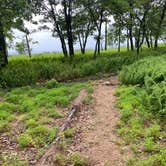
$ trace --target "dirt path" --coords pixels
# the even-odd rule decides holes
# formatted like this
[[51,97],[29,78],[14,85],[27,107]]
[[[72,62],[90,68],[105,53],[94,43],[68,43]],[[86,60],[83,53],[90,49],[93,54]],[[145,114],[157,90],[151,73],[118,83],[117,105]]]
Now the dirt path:
[[114,131],[118,122],[120,118],[119,112],[118,111],[115,107],[116,98],[114,94],[118,83],[117,77],[113,77],[111,80],[111,85],[106,85],[101,82],[97,86],[93,96],[94,100],[93,105],[88,118],[85,122],[81,123],[80,121],[80,133],[79,135],[80,141],[76,143],[75,147],[76,147],[75,151],[79,151],[82,154],[89,157],[93,164],[91,165],[96,166],[125,166],[124,161],[130,156],[130,152],[129,148],[124,145],[121,145],[122,141],[116,134]]

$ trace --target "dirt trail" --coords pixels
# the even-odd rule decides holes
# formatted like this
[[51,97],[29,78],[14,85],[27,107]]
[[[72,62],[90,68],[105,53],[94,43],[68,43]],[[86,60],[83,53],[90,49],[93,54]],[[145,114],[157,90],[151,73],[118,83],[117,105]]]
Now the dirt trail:
[[122,143],[122,140],[118,137],[114,131],[118,122],[120,118],[119,112],[118,111],[115,107],[116,98],[115,94],[115,90],[117,86],[118,82],[118,81],[117,77],[113,77],[111,80],[111,85],[106,85],[110,83],[109,82],[105,82],[105,83],[100,82],[97,86],[93,96],[94,98],[92,109],[88,118],[85,122],[81,123],[80,121],[80,133],[79,135],[80,141],[76,143],[75,147],[76,147],[75,151],[80,151],[82,155],[88,156],[93,163],[92,165],[95,166],[123,166],[125,165],[124,161],[128,158],[130,157],[130,151],[128,147],[124,145],[120,145],[119,143]]

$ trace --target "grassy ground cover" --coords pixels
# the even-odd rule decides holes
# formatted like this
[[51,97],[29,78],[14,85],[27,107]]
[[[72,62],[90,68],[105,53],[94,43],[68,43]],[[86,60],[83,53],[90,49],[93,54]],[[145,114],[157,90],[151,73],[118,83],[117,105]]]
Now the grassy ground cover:
[[[0,139],[1,144],[5,146],[0,148],[1,157],[0,161],[3,161],[2,165],[14,163],[15,160],[17,165],[21,160],[16,161],[17,156],[19,158],[20,153],[26,150],[28,156],[28,152],[31,148],[35,149],[31,152],[36,154],[36,159],[41,152],[41,151],[55,139],[59,127],[62,121],[60,120],[67,116],[68,112],[63,111],[62,107],[63,108],[67,107],[73,99],[77,96],[81,89],[86,89],[90,95],[92,93],[93,89],[90,83],[69,83],[67,84],[63,83],[59,83],[55,80],[51,80],[42,85],[28,86],[17,88],[13,88],[9,90],[0,90],[0,134],[2,139]],[[16,142],[16,147],[13,148],[14,151],[10,151],[11,145],[8,148],[3,142],[3,135],[8,138],[10,138],[10,142]],[[67,130],[64,134],[66,137],[70,137],[75,133],[71,130]],[[19,153],[13,158],[15,159],[11,158],[12,153],[16,153],[15,152]],[[3,155],[5,151],[8,154]]]
[[30,59],[24,57],[20,58],[11,58],[8,66],[0,71],[0,87],[16,87],[30,85],[34,84],[39,81],[42,81],[54,78],[59,81],[64,81],[71,80],[77,78],[82,78],[82,77],[94,75],[98,73],[102,73],[117,72],[125,65],[131,64],[139,59],[149,56],[157,56],[162,55],[165,50],[165,46],[157,50],[145,49],[138,55],[134,52],[127,52],[123,51],[119,54],[113,51],[103,51],[100,56],[99,55],[95,61],[92,57],[92,53],[90,50],[86,55],[82,55],[77,53],[76,57],[72,60],[68,59],[64,59],[64,58],[56,54],[52,54],[36,56]]
[[123,85],[117,90],[117,95],[120,97],[117,104],[120,109],[121,113],[121,121],[118,127],[118,132],[124,139],[127,144],[131,145],[134,155],[128,162],[128,165],[133,166],[152,166],[156,165],[165,166],[166,164],[166,101],[166,67],[166,59],[164,55],[160,57],[149,57],[134,63],[124,68],[120,73],[120,79]]

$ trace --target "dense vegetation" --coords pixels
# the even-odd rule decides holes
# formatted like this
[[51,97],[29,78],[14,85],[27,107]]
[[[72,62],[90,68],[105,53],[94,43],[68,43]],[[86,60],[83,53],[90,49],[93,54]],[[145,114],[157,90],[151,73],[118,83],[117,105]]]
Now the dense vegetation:
[[136,166],[149,165],[147,166],[160,165],[165,166],[166,162],[166,152],[164,143],[166,138],[166,94],[166,81],[165,77],[166,67],[166,61],[164,53],[162,56],[156,57],[151,57],[145,58],[134,63],[124,68],[120,73],[120,80],[124,85],[117,90],[117,95],[119,96],[119,100],[117,104],[121,111],[121,121],[118,127],[118,133],[125,139],[125,143],[132,145],[133,152],[135,157],[128,161],[128,165],[138,165]]
[[80,54],[77,55],[74,60],[66,59],[62,57],[57,57],[57,54],[48,56],[50,55],[37,56],[30,59],[22,57],[23,58],[11,58],[10,64],[5,68],[0,71],[0,86],[4,88],[5,87],[15,87],[35,84],[37,82],[48,80],[53,78],[59,81],[65,81],[83,77],[90,76],[94,75],[98,73],[117,73],[121,69],[123,65],[127,65],[132,63],[139,59],[149,56],[158,56],[164,52],[165,48],[163,47],[157,50],[152,50],[146,49],[139,54],[141,55],[137,55],[136,52],[121,52],[120,54],[113,51],[103,51],[100,56],[94,62],[91,52],[87,53],[87,55],[83,56]]

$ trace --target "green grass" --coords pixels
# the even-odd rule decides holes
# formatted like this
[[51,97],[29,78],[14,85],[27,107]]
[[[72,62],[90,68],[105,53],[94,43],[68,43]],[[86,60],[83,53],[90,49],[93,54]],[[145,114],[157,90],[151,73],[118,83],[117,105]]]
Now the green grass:
[[166,139],[166,99],[166,67],[166,59],[164,55],[158,57],[151,57],[145,58],[123,68],[123,69],[120,73],[120,78],[122,85],[117,91],[118,100],[117,105],[120,109],[121,115],[121,119],[117,131],[120,136],[124,139],[126,144],[129,144],[132,148],[134,155],[128,162],[127,165],[132,166],[152,166],[156,165],[165,166],[166,164],[166,156],[165,145],[163,141]]
[[36,82],[41,81],[49,80],[53,78],[59,81],[65,81],[83,77],[90,76],[100,73],[104,73],[117,72],[125,65],[131,64],[139,59],[149,56],[157,56],[163,54],[165,51],[165,46],[157,50],[145,49],[138,55],[134,52],[128,52],[122,51],[120,54],[114,51],[109,50],[107,51],[103,51],[100,56],[99,55],[95,61],[93,58],[93,54],[91,51],[86,53],[86,55],[82,55],[77,53],[75,58],[73,60],[64,58],[60,55],[54,54],[44,54],[39,56],[35,56],[31,59],[26,57],[12,57],[9,62],[8,66],[0,71],[0,86],[4,88],[5,87],[16,87],[30,85],[34,85]]
[[[56,119],[62,118],[66,115],[60,111],[59,112],[59,108],[67,107],[70,103],[79,93],[82,89],[86,89],[90,95],[92,93],[93,89],[90,83],[59,83],[55,80],[51,80],[42,85],[28,86],[19,88],[15,88],[8,90],[1,90],[1,95],[2,93],[3,100],[0,104],[0,133],[9,132],[12,127],[12,121],[18,119],[18,117],[21,117],[20,121],[23,123],[23,132],[17,139],[18,144],[23,148],[29,146],[42,147],[52,142],[55,137],[59,126],[54,126]],[[67,137],[71,137],[74,134],[72,129],[67,129],[69,130],[65,131]]]
[[55,156],[54,160],[55,164],[58,164],[58,166],[64,166],[68,165],[79,166],[85,166],[89,165],[89,162],[87,158],[82,157],[79,153],[75,153],[69,156],[64,155],[66,154],[61,153],[57,153]]
[[[117,133],[124,139],[126,145],[127,144],[134,148],[133,149],[134,155],[132,159],[128,161],[128,165],[148,166],[151,165],[151,166],[155,165],[155,163],[158,165],[164,166],[166,165],[165,156],[165,151],[164,153],[165,146],[162,141],[161,138],[164,140],[166,137],[165,128],[166,130],[166,124],[165,122],[160,120],[160,117],[158,117],[153,113],[149,107],[147,107],[147,103],[145,103],[145,98],[149,96],[148,95],[144,95],[147,93],[145,89],[135,86],[121,86],[117,91],[118,101],[117,105],[120,109],[121,115],[121,119],[118,125]],[[141,161],[141,158],[145,158],[143,159]]]
[[163,55],[159,57],[152,57],[146,58],[137,62],[136,62],[129,66],[124,68],[121,72],[120,75],[120,79],[123,84],[129,84],[136,85],[136,84],[145,90],[145,95],[144,97],[147,104],[147,108],[157,116],[160,116],[163,120],[166,119],[166,57]]

